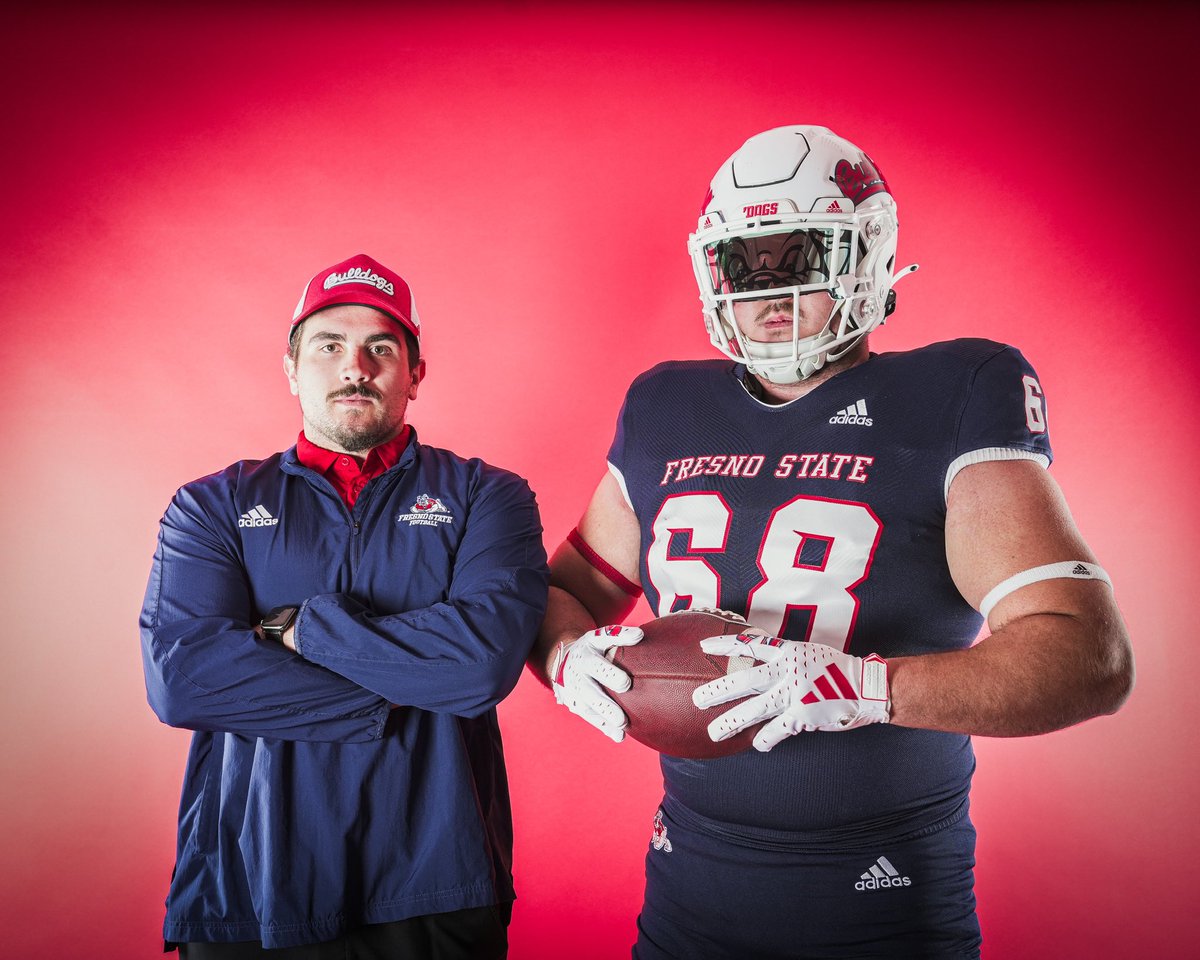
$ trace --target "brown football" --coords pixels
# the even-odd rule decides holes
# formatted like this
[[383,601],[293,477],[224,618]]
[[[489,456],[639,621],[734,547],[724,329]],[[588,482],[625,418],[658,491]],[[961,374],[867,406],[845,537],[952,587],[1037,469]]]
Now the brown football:
[[708,738],[707,724],[740,700],[703,710],[694,706],[691,695],[697,686],[754,664],[751,658],[708,655],[701,650],[700,641],[713,636],[738,633],[747,626],[740,618],[708,611],[682,611],[643,623],[644,639],[636,645],[613,648],[608,654],[611,661],[631,673],[632,687],[622,695],[607,691],[628,715],[628,735],[656,751],[681,758],[709,759],[727,756],[749,748],[759,724],[717,744]]

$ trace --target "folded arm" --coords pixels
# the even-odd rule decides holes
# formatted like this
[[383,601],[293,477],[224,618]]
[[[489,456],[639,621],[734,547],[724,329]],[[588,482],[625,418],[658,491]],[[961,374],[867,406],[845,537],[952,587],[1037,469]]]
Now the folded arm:
[[259,638],[254,628],[257,617],[240,559],[207,517],[204,507],[184,488],[163,517],[140,623],[147,694],[151,708],[165,724],[196,730],[221,731],[281,739],[329,741],[363,741],[379,738],[389,711],[387,699],[335,673],[304,660],[279,645]]
[[515,686],[546,606],[547,572],[539,518],[533,496],[523,481],[512,478],[493,484],[473,503],[463,538],[458,545],[447,600],[421,609],[389,614],[376,613],[343,592],[308,598],[301,606],[292,638],[297,653],[311,663],[323,666],[396,705],[474,717],[495,706]]

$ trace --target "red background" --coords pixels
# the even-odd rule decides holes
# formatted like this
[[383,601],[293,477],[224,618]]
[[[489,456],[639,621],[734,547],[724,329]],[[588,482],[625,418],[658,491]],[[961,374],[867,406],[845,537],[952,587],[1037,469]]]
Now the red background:
[[[5,957],[74,956],[146,958],[156,955],[187,733],[160,726],[145,705],[135,625],[160,513],[177,485],[236,460],[289,446],[300,421],[279,366],[289,314],[308,275],[357,251],[369,252],[412,280],[425,323],[429,374],[411,414],[424,439],[519,470],[538,491],[550,546],[566,535],[598,477],[625,385],[658,358],[709,356],[684,243],[712,172],[751,133],[790,122],[824,122],[878,158],[901,204],[900,259],[923,268],[900,287],[900,311],[872,342],[882,351],[965,334],[1016,342],[1037,367],[1048,395],[1058,476],[1085,534],[1112,575],[1138,651],[1139,686],[1123,713],[1040,739],[979,742],[974,816],[981,833],[977,884],[987,957],[1107,958],[1185,954],[1200,935],[1194,892],[1198,801],[1193,632],[1184,600],[1196,594],[1197,340],[1195,282],[1196,15],[1170,5],[717,5],[442,6],[419,13],[384,5],[227,4],[194,9],[52,7],[7,19],[0,292],[3,435],[3,643],[0,939]],[[566,714],[527,676],[502,708],[516,813],[519,899],[512,928],[513,958],[626,956],[640,899],[641,864],[660,787],[654,755],[634,743],[617,748]]]

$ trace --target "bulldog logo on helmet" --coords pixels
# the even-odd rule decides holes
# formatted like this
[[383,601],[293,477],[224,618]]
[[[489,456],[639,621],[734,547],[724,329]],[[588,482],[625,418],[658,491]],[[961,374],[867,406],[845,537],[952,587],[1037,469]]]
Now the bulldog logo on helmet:
[[855,165],[843,158],[835,165],[833,180],[844,195],[857,205],[867,198],[879,193],[890,192],[886,182],[878,169],[870,159],[864,155],[861,161]]

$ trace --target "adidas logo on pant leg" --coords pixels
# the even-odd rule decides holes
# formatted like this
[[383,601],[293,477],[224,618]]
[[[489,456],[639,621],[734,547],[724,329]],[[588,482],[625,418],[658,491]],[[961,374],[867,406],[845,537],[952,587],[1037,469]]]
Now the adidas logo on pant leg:
[[861,892],[889,888],[911,886],[911,881],[909,877],[899,875],[899,871],[888,861],[886,857],[881,856],[868,870],[862,874],[860,880],[855,885],[855,889]]

